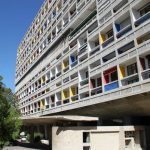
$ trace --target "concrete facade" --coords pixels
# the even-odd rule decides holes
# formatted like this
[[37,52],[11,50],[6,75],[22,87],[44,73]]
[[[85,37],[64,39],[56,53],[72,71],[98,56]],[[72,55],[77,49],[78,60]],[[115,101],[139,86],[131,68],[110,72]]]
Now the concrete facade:
[[52,143],[52,150],[100,150],[98,149],[105,150],[134,150],[132,149],[139,150],[146,150],[146,146],[143,142],[143,145],[141,144],[144,140],[145,137],[143,133],[144,133],[144,128],[142,127],[125,126],[123,127],[113,127],[109,126],[109,127],[104,126],[98,127],[94,126],[96,127],[53,127],[52,130],[52,134],[53,138]]
[[[80,107],[82,110],[79,115],[84,115],[86,107],[102,107],[105,105],[104,109],[107,110],[107,107],[112,106],[108,103],[116,103],[112,105],[113,113],[111,110],[110,114],[115,114],[114,105],[120,104],[121,110],[118,105],[116,108],[123,116],[129,114],[131,115],[149,115],[148,102],[144,96],[145,102],[140,100],[139,96],[149,94],[150,88],[149,70],[150,66],[149,31],[150,27],[149,10],[149,0],[121,0],[117,1],[113,0],[82,0],[78,1],[68,0],[57,0],[50,1],[46,0],[40,10],[21,43],[18,49],[16,71],[16,94],[19,100],[19,107],[23,116],[34,116],[51,115],[65,113],[70,115],[76,113]],[[132,104],[139,108],[143,106],[140,114],[137,111],[127,110],[128,106],[123,104],[128,104],[127,99],[130,98]],[[88,115],[103,115],[107,117],[106,111],[104,113],[92,112]],[[128,111],[121,112],[122,109]],[[97,108],[92,111],[98,110]]]

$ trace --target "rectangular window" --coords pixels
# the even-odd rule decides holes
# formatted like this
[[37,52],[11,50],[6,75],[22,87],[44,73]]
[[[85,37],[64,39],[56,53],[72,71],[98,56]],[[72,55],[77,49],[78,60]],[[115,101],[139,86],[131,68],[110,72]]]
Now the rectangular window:
[[131,75],[137,73],[137,64],[135,63],[133,64],[132,64],[128,66],[127,67],[127,73],[129,77]]
[[88,132],[83,132],[83,143],[90,143],[90,133]]
[[85,72],[86,75],[85,75],[87,79],[89,76],[88,71]]

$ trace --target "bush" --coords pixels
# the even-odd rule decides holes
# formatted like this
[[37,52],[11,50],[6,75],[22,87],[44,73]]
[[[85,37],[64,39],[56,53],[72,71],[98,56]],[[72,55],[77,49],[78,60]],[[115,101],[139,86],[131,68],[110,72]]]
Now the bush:
[[34,143],[40,143],[40,140],[45,136],[41,133],[34,133]]

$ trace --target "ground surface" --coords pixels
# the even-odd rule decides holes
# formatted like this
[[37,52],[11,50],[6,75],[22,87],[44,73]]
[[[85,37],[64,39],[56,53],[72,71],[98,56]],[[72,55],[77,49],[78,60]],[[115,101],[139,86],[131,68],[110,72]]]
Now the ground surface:
[[10,147],[6,147],[2,150],[36,150],[38,149],[28,148],[27,148],[19,146],[8,146]]

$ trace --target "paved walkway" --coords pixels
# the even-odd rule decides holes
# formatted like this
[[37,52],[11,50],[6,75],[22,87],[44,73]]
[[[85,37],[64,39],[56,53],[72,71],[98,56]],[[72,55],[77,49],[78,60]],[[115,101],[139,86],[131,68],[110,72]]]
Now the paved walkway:
[[38,149],[28,148],[27,148],[19,146],[8,146],[10,147],[6,147],[2,150],[36,150]]

